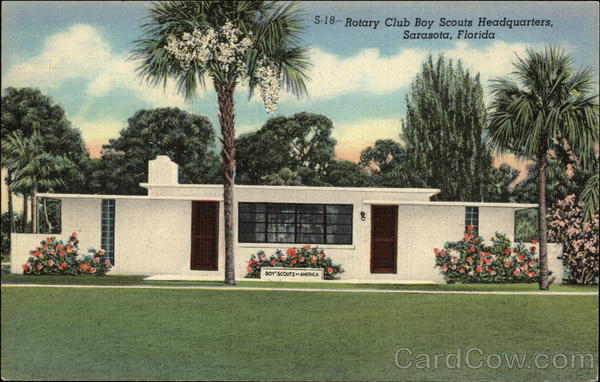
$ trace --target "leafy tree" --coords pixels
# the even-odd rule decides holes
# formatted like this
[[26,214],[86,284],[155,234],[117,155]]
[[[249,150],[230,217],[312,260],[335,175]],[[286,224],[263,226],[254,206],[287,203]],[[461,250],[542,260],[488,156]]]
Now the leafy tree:
[[283,185],[298,186],[303,185],[300,176],[294,171],[286,167],[282,169],[276,173],[268,175],[262,178],[263,184],[268,185]]
[[419,174],[409,164],[406,150],[400,143],[390,139],[377,140],[373,146],[369,146],[362,151],[359,164],[369,171],[372,175],[371,184],[375,186],[394,187],[425,187],[427,186]]
[[548,150],[557,142],[567,142],[586,164],[594,155],[593,146],[598,140],[598,110],[597,95],[590,95],[593,85],[593,73],[590,68],[574,69],[572,59],[562,51],[554,47],[549,47],[540,52],[528,49],[526,58],[517,57],[517,61],[513,63],[514,70],[511,76],[493,80],[490,123],[488,129],[490,140],[499,152],[511,151],[536,161],[538,180],[538,222],[540,237],[540,271],[539,286],[541,290],[547,290],[549,285],[548,277],[546,203],[547,182],[546,184]]
[[401,140],[406,151],[407,167],[417,174],[427,186],[442,189],[437,198],[444,200],[481,201],[485,193],[485,185],[490,181],[492,162],[491,153],[484,141],[483,132],[486,121],[486,111],[483,99],[483,93],[478,74],[474,76],[468,71],[464,69],[460,61],[456,64],[451,60],[446,60],[442,55],[436,60],[430,55],[422,66],[422,70],[414,81],[407,97],[407,109],[406,118],[402,123]]
[[[83,192],[85,181],[84,175],[81,169],[89,159],[79,130],[72,127],[65,114],[64,109],[38,90],[29,88],[14,88],[10,87],[5,89],[1,101],[2,108],[1,121],[1,138],[3,142],[7,140],[9,135],[17,133],[24,139],[28,138],[35,134],[40,136],[38,149],[52,156],[65,158],[73,164],[69,167],[64,169],[66,173],[61,183],[55,183],[54,192]],[[15,188],[12,184],[14,180],[14,170],[9,170],[5,180],[8,187],[9,217],[14,216],[12,195]],[[29,195],[23,195],[24,207],[23,219],[27,222],[27,200]],[[8,152],[4,152],[2,166],[5,167],[5,160],[10,159],[14,162],[17,158],[8,158]],[[9,221],[9,226],[14,227],[15,223]]]
[[370,177],[368,173],[356,163],[346,160],[335,160],[327,167],[327,173],[325,177],[326,181],[331,185],[337,187],[367,187],[370,182]]
[[36,130],[30,137],[24,137],[19,130],[6,136],[1,145],[3,154],[3,165],[13,174],[14,178],[10,186],[12,192],[16,191],[23,195],[31,195],[32,229],[34,233],[38,233],[38,210],[36,193],[50,191],[60,186],[64,186],[68,170],[74,167],[72,162],[66,157],[45,152],[43,148],[43,139]]
[[128,126],[120,132],[118,139],[112,139],[105,145],[101,159],[93,164],[90,186],[92,192],[127,194],[141,194],[145,191],[139,187],[139,183],[146,182],[148,178],[147,163],[158,155],[166,155],[179,165],[179,178],[182,183],[217,183],[218,157],[210,150],[215,142],[215,136],[210,121],[204,116],[194,115],[176,108],[158,108],[138,111],[128,120]]
[[265,176],[276,173],[284,167],[295,171],[301,168],[311,169],[316,178],[322,178],[326,171],[327,167],[333,160],[336,141],[331,136],[333,125],[330,119],[322,115],[303,112],[289,117],[282,116],[269,119],[258,131],[240,136],[237,141],[239,165],[236,170],[239,182],[253,184],[260,184]]
[[193,1],[157,2],[150,11],[149,20],[144,26],[144,37],[136,41],[133,57],[139,61],[138,74],[152,85],[164,84],[169,78],[176,79],[179,90],[188,100],[194,98],[198,87],[205,87],[205,76],[211,80],[217,94],[222,148],[222,172],[224,188],[225,244],[225,282],[235,284],[233,241],[233,190],[235,165],[234,90],[240,81],[248,79],[250,95],[259,86],[266,110],[273,111],[276,106],[281,84],[298,97],[306,91],[305,82],[309,65],[307,50],[301,46],[300,35],[302,28],[301,16],[295,7],[296,3],[289,3],[279,6],[272,2],[256,1]]
[[508,187],[516,180],[520,173],[520,171],[513,168],[506,164],[503,164],[498,167],[492,167],[491,172],[490,181],[486,186],[484,193],[484,200],[488,202],[502,202],[506,203],[511,201],[511,193]]

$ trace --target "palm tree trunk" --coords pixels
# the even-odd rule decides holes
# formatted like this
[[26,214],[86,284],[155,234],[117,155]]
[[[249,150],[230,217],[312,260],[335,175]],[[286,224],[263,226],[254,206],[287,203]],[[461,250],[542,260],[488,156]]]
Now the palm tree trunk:
[[23,232],[28,232],[28,197],[24,192],[23,197],[23,205],[22,222],[22,226]]
[[14,212],[13,199],[13,194],[11,190],[12,176],[12,175],[11,171],[7,171],[6,186],[7,184],[8,201],[9,223],[9,232],[11,233],[15,232]]
[[44,216],[47,226],[47,232],[49,233],[53,233],[53,228],[51,223],[49,219],[47,207],[47,198],[42,198],[42,202],[43,206]]
[[540,266],[539,277],[539,290],[548,290],[549,286],[549,273],[548,266],[547,243],[547,230],[546,207],[546,159],[548,147],[546,138],[542,136],[542,141],[539,146],[538,161],[538,211],[539,241],[539,262]]
[[32,232],[35,234],[39,233],[38,232],[38,224],[37,198],[36,196],[37,192],[37,188],[34,187],[31,197],[31,204],[32,212],[31,210],[32,224]]
[[227,84],[222,84],[215,80],[215,87],[218,97],[219,115],[219,119],[221,127],[221,138],[222,148],[221,152],[222,162],[222,171],[224,190],[224,209],[225,231],[225,283],[235,285],[234,251],[233,250],[234,242],[233,238],[234,226],[233,207],[234,189],[235,151],[234,103],[233,96],[235,86],[235,82]]

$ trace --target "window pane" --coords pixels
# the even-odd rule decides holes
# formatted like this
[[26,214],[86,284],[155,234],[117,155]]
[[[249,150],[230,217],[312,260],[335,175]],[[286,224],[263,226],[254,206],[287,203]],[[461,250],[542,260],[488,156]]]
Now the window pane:
[[321,234],[301,234],[299,238],[299,242],[305,244],[322,244],[323,242],[323,235]]
[[324,205],[314,204],[299,204],[297,207],[298,212],[305,213],[316,214],[320,214],[324,213],[325,210]]
[[293,243],[294,241],[294,234],[284,233],[269,233],[268,236],[268,242],[277,243]]
[[327,228],[327,233],[330,234],[351,234],[352,232],[352,226],[348,225],[328,225]]
[[239,203],[239,211],[242,212],[260,212],[264,213],[266,210],[266,205],[263,203]]
[[352,210],[353,206],[351,205],[327,205],[327,213],[342,214],[352,214]]
[[266,225],[263,223],[244,223],[240,222],[239,225],[239,232],[265,232],[266,230]]
[[242,232],[241,232],[240,232],[238,236],[238,240],[241,242],[264,242],[265,240],[265,234],[263,233]]
[[307,214],[300,214],[302,215],[298,215],[299,221],[301,223],[305,223],[312,224],[310,223],[317,224],[322,224],[324,219],[324,215],[320,214],[309,215]]
[[351,244],[351,235],[328,235],[326,236],[327,240],[327,244]]
[[264,222],[267,216],[263,213],[239,213],[239,221],[242,222]]
[[303,233],[323,233],[323,225],[305,224],[301,224],[300,227],[300,232]]
[[351,224],[352,222],[352,215],[332,215],[328,214],[327,217],[327,223],[330,224]]

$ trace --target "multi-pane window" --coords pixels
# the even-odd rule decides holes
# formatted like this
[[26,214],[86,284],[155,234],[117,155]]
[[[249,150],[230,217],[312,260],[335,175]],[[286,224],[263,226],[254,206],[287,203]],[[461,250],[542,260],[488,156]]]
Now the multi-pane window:
[[477,207],[471,207],[467,206],[465,210],[465,231],[467,226],[471,225],[473,228],[473,232],[475,236],[478,236],[479,230],[479,208]]
[[112,264],[115,264],[114,252],[115,242],[115,199],[103,199],[101,206],[101,246],[108,256]]
[[239,221],[238,242],[265,243],[327,244],[352,244],[352,205],[324,204],[295,204],[273,203],[239,203]]

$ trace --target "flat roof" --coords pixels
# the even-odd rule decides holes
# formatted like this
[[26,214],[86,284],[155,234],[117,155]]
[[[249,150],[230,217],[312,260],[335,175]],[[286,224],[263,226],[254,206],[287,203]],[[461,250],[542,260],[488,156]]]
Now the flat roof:
[[151,200],[174,200],[217,201],[223,201],[223,197],[208,197],[186,196],[159,196],[137,195],[118,195],[96,194],[65,194],[43,193],[38,193],[37,196],[42,197],[60,199],[72,198],[83,199],[128,199]]
[[[271,189],[287,190],[292,191],[308,190],[321,191],[338,191],[369,192],[411,193],[427,193],[433,196],[441,192],[441,189],[427,188],[402,188],[348,187],[335,187],[313,186],[288,186],[266,185],[237,185],[233,186],[237,189],[256,189],[260,190]],[[217,187],[222,188],[223,184],[158,184],[140,183],[140,186],[146,188],[215,188]]]
[[383,205],[411,205],[434,206],[460,206],[487,207],[510,208],[526,209],[527,208],[537,208],[538,204],[505,203],[491,202],[478,202],[456,201],[404,201],[382,200],[366,200],[362,202],[366,204]]

